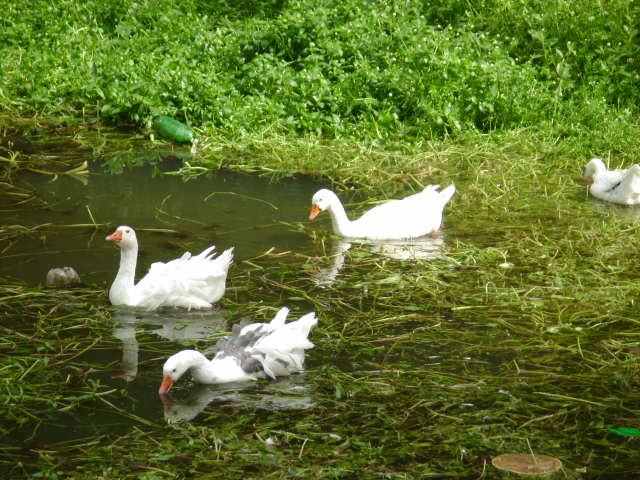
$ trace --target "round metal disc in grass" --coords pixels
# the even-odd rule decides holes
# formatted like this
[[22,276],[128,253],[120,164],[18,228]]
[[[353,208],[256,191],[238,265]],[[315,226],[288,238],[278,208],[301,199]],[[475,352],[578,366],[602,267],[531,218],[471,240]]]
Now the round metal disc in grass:
[[524,475],[541,475],[553,473],[562,468],[562,462],[556,458],[544,455],[517,454],[511,453],[506,453],[493,458],[491,463],[498,469]]

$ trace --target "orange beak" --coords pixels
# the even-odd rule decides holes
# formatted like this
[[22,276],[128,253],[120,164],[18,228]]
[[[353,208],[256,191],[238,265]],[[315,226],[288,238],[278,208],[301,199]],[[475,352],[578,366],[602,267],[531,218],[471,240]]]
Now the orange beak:
[[314,220],[321,211],[321,210],[316,204],[312,204],[311,209],[309,216],[309,220]]
[[108,242],[109,241],[116,243],[119,243],[122,239],[122,233],[120,230],[116,230],[115,232],[105,238]]
[[165,376],[164,375],[161,385],[159,389],[159,394],[163,394],[169,391],[173,384],[173,380],[169,375]]

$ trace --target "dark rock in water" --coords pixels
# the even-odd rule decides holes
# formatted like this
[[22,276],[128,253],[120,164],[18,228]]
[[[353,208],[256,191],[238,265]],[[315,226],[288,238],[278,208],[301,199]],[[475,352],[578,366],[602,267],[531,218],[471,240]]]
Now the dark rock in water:
[[79,275],[74,268],[66,266],[64,267],[59,267],[50,269],[47,274],[45,282],[45,286],[49,288],[62,288],[77,285],[81,283]]

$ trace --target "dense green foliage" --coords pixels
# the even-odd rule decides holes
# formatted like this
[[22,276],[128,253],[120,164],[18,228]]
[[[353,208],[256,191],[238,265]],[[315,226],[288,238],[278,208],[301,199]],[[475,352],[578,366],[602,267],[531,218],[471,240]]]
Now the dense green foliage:
[[125,0],[121,2],[17,0],[8,4],[1,20],[0,107],[51,114],[89,115],[111,123],[147,124],[154,115],[166,114],[226,137],[267,131],[360,140],[400,138],[409,141],[457,136],[462,132],[487,132],[525,127],[550,137],[579,137],[585,148],[603,151],[622,145],[631,134],[640,101],[640,40],[638,36],[639,3],[628,0],[585,2],[526,0],[450,0],[446,2],[409,0],[399,2],[314,0],[167,1]]

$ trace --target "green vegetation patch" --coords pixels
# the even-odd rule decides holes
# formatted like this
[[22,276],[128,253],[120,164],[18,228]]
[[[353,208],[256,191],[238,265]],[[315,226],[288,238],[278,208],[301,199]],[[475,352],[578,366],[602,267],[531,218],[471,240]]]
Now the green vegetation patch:
[[634,124],[639,103],[640,53],[636,18],[640,15],[638,2],[623,0],[608,1],[605,7],[596,2],[544,2],[537,0],[506,1],[394,2],[311,0],[254,2],[150,1],[99,2],[52,2],[18,0],[7,7],[0,24],[3,34],[0,47],[3,63],[0,73],[0,106],[6,109],[94,118],[117,124],[148,125],[155,116],[164,114],[229,139],[248,133],[259,136],[281,133],[361,141],[403,139],[408,142],[458,136],[463,133],[532,128],[553,138],[566,137],[589,143],[592,149],[608,149],[626,135],[609,136]]
[[[188,422],[165,423],[162,404],[156,393],[163,361],[179,347],[203,347],[194,341],[171,346],[139,334],[141,361],[138,378],[128,386],[118,377],[121,343],[112,335],[116,320],[103,288],[93,286],[57,291],[2,281],[0,290],[1,370],[0,403],[8,412],[1,422],[0,467],[13,478],[295,478],[462,478],[494,475],[490,460],[503,453],[520,452],[554,456],[564,464],[557,478],[628,476],[637,471],[634,438],[620,435],[635,431],[639,414],[637,297],[640,293],[635,210],[588,200],[583,187],[575,182],[580,166],[574,160],[541,150],[530,156],[523,140],[504,143],[502,150],[478,143],[414,154],[346,149],[345,163],[322,164],[320,152],[342,153],[334,145],[316,144],[308,171],[326,172],[335,179],[353,217],[380,198],[401,195],[419,182],[455,180],[458,190],[446,209],[443,236],[429,257],[400,262],[372,244],[352,244],[332,282],[319,280],[336,265],[335,242],[327,220],[289,225],[314,241],[318,253],[312,257],[292,252],[272,252],[235,264],[222,305],[231,324],[246,316],[264,319],[285,303],[296,313],[318,311],[319,323],[311,337],[316,347],[308,352],[307,371],[299,380],[313,405],[298,409],[267,410],[221,398],[210,402]],[[78,143],[114,158],[132,158],[134,141],[100,131],[63,127]],[[65,175],[81,159],[71,155],[66,163],[15,152],[2,158],[7,186],[22,169]],[[279,175],[303,165],[295,155],[270,158],[264,149],[260,155],[227,155],[228,166],[239,170],[280,165]],[[3,189],[1,208],[44,208],[37,192]],[[7,242],[64,227],[25,225],[0,228],[0,240]],[[97,429],[82,435],[63,429],[78,416]],[[174,402],[189,402],[195,386],[186,381],[176,389]],[[110,233],[104,225],[85,226],[94,234]],[[362,170],[371,164],[381,165],[374,175]],[[273,383],[261,381],[256,398]],[[349,193],[349,184],[361,187]]]

